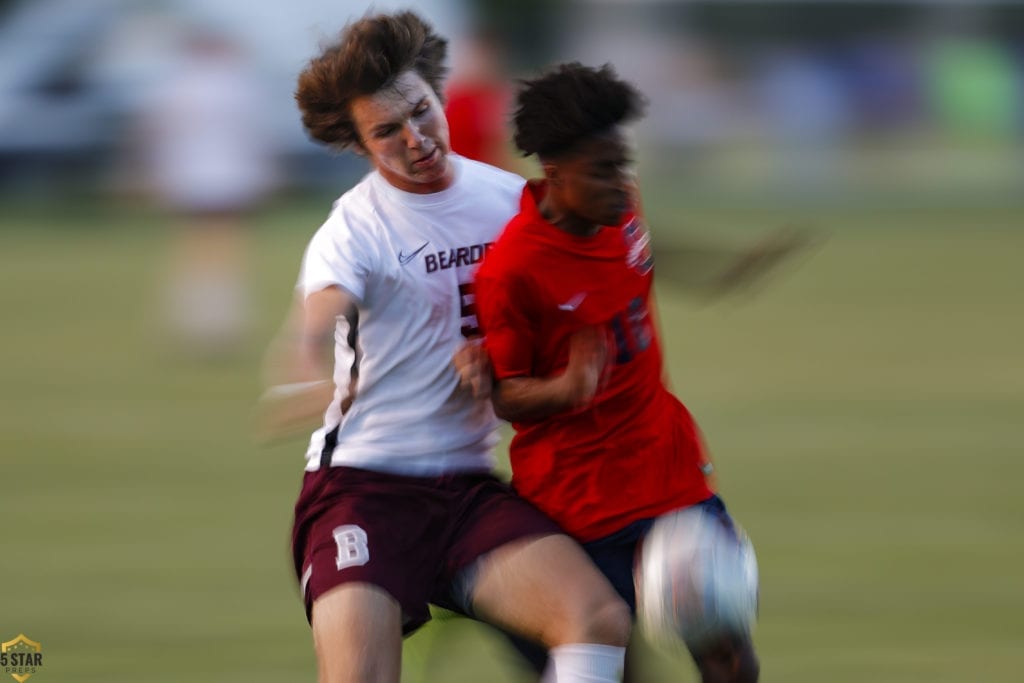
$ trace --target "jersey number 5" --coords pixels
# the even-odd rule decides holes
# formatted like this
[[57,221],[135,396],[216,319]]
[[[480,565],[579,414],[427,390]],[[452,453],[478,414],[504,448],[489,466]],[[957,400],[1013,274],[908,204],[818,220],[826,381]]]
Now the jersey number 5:
[[479,325],[476,314],[475,297],[472,283],[460,283],[459,288],[460,308],[462,321],[461,332],[464,338],[469,338],[479,336],[480,332]]

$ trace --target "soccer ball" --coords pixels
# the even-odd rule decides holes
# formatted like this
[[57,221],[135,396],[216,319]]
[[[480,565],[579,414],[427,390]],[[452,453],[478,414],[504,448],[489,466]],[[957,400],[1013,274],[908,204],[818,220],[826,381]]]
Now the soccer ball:
[[644,539],[635,573],[637,593],[638,619],[651,643],[669,649],[677,649],[681,641],[692,651],[699,651],[724,635],[748,637],[756,620],[758,607],[758,570],[753,546],[743,530],[713,512],[696,506],[672,512],[658,518]]

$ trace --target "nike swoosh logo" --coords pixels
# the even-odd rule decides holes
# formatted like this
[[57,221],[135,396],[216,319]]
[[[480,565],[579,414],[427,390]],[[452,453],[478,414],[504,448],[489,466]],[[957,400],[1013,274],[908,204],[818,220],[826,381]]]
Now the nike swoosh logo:
[[582,292],[575,295],[564,303],[557,305],[560,310],[572,312],[576,310],[587,296],[587,292]]
[[401,249],[397,255],[399,263],[403,266],[407,264],[412,260],[424,249],[429,245],[429,240],[414,251],[407,255],[405,255]]

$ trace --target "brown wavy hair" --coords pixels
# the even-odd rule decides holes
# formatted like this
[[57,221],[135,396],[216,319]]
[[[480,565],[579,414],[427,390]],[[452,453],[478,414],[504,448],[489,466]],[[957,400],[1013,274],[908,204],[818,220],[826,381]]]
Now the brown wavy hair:
[[448,41],[434,32],[433,27],[414,12],[367,16],[349,24],[342,30],[339,40],[323,49],[319,55],[313,58],[299,75],[295,99],[301,112],[303,124],[310,138],[342,150],[360,142],[351,116],[350,107],[352,100],[361,96],[371,95],[388,86],[401,74],[411,69],[420,75],[441,99],[447,68],[445,64]]

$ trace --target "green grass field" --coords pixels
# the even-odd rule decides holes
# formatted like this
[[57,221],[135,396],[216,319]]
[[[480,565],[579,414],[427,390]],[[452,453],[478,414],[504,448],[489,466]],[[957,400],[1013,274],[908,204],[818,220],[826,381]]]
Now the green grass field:
[[[682,238],[659,223],[740,239],[787,220],[811,221],[832,233],[826,245],[752,294],[710,304],[672,284],[672,262],[659,261],[661,321],[673,387],[699,418],[718,461],[725,499],[757,544],[762,576],[762,613],[756,636],[767,683],[1009,683],[1024,680],[1024,460],[1024,275],[1024,209],[721,209],[709,206],[686,214],[666,204],[654,212],[656,250]],[[322,202],[277,208],[264,216],[253,237],[253,288],[261,307],[252,344],[227,362],[200,362],[183,357],[162,339],[154,306],[168,238],[159,219],[143,211],[100,206],[8,207],[0,219],[0,308],[3,318],[0,373],[0,641],[24,634],[42,643],[46,663],[31,682],[266,682],[315,680],[310,638],[288,565],[288,530],[302,465],[302,439],[260,448],[249,438],[262,350],[283,315],[303,246],[328,206]],[[405,680],[504,683],[524,680],[489,633],[462,619],[434,622],[407,642]],[[688,660],[647,653],[649,681],[696,681]]]

